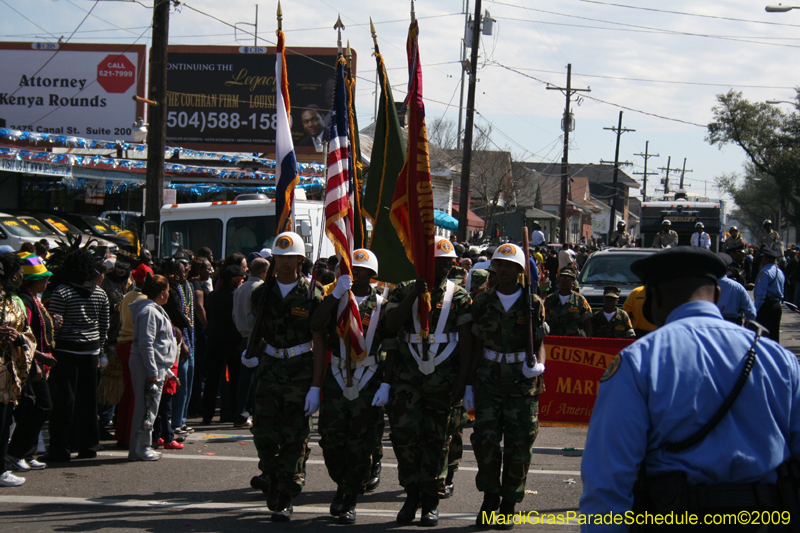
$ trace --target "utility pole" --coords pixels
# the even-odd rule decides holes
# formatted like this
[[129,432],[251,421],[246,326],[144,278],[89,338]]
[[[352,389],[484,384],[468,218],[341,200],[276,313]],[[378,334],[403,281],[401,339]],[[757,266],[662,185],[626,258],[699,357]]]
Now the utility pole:
[[573,125],[570,109],[571,98],[574,93],[579,92],[590,92],[591,88],[581,89],[573,89],[571,86],[571,64],[567,65],[567,86],[564,88],[551,86],[547,86],[546,89],[551,90],[560,90],[565,94],[566,98],[565,110],[562,122],[564,133],[564,143],[562,161],[562,167],[560,199],[560,222],[559,239],[562,244],[567,242],[567,198],[569,194],[569,161],[568,157],[569,147],[569,132]]
[[613,197],[610,203],[611,209],[608,234],[607,239],[607,243],[610,243],[611,234],[614,230],[614,221],[617,208],[618,192],[619,151],[622,132],[623,133],[637,131],[632,129],[622,128],[622,121],[623,113],[621,110],[619,113],[618,125],[616,128],[612,127],[607,127],[603,129],[613,131],[617,134],[614,165],[612,184],[612,191]]
[[[466,68],[465,69],[466,53],[466,38],[462,39],[461,56],[461,74],[460,97],[457,136],[457,150],[462,150],[462,144],[461,137],[462,131],[462,119],[464,96],[464,87]],[[463,0],[463,11],[465,15],[465,30],[468,26],[469,22],[469,15],[468,8],[469,0]],[[465,38],[466,36],[466,29],[465,31]]]
[[167,51],[169,27],[169,12],[171,0],[154,0],[152,43],[150,53],[149,85],[148,98],[156,103],[148,108],[148,118],[149,124],[147,138],[148,152],[147,156],[146,185],[147,195],[145,209],[145,247],[158,254],[159,244],[160,211],[163,201],[166,132],[167,98]]
[[466,124],[465,126],[459,204],[458,230],[457,234],[459,242],[465,242],[467,233],[470,184],[471,160],[476,84],[477,65],[479,48],[481,11],[481,0],[475,0],[475,15],[473,21],[472,41],[467,103]]
[[660,157],[660,154],[649,154],[649,141],[646,141],[646,148],[644,154],[639,153],[634,155],[644,157],[644,172],[634,172],[633,175],[642,175],[643,177],[642,202],[646,201],[647,197],[646,193],[647,187],[647,179],[649,175],[657,175],[658,173],[654,172],[648,173],[647,168],[649,158],[654,157]]
[[683,166],[680,180],[680,184],[679,189],[684,189],[684,177],[686,172],[693,172],[693,170],[686,170],[686,164],[687,158],[684,158]]
[[666,172],[666,176],[664,182],[664,195],[669,194],[669,175],[670,171],[678,172],[681,169],[671,169],[671,156],[668,156],[668,162],[667,167],[659,167],[659,170]]

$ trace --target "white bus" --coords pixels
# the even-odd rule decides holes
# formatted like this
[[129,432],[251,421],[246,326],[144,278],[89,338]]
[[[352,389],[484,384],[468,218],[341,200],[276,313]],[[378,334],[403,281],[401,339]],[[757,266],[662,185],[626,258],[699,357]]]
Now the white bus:
[[[160,257],[168,257],[181,249],[197,250],[204,246],[211,249],[216,259],[224,258],[235,252],[247,254],[265,248],[271,248],[276,235],[275,201],[263,195],[241,195],[232,201],[208,202],[164,205],[161,210]],[[295,199],[295,232],[302,236],[305,242],[306,256],[313,261],[319,257],[326,258],[335,254],[334,248],[324,232],[324,202]]]

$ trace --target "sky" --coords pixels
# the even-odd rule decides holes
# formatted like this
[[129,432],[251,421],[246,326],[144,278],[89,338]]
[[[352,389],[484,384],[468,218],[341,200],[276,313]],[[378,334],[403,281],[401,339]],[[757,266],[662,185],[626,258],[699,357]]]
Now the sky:
[[[622,134],[619,160],[633,165],[621,167],[628,173],[643,172],[645,144],[649,140],[649,152],[648,173],[663,167],[681,169],[686,158],[685,187],[691,192],[721,197],[714,184],[717,175],[741,173],[746,155],[737,147],[716,148],[705,141],[717,95],[734,89],[751,101],[792,100],[798,82],[796,65],[800,64],[800,9],[784,13],[765,13],[766,0],[689,1],[619,0],[484,0],[481,5],[494,21],[492,35],[481,38],[476,99],[476,125],[492,127],[492,143],[520,161],[562,161],[563,135],[560,126],[566,97],[559,90],[546,90],[547,85],[565,87],[567,64],[572,64],[572,88],[592,88],[571,105],[577,127],[570,135],[569,160],[574,164],[614,160],[616,134],[603,128],[616,127],[622,109],[624,128],[636,130]],[[282,4],[287,46],[336,47],[334,24],[339,14],[346,27],[343,36],[359,54],[356,104],[361,128],[373,121],[375,100],[375,70],[368,18],[374,20],[397,101],[405,94],[407,79],[406,41],[411,3],[403,0],[285,0]],[[105,0],[0,0],[0,41],[54,41],[62,36],[70,42],[149,44],[153,0],[137,2]],[[420,27],[420,53],[428,123],[439,117],[458,123],[465,0],[421,0],[414,3]],[[234,23],[255,21],[256,3],[248,0],[190,0],[173,10],[170,19],[170,44],[251,45],[253,26],[241,25],[235,36]],[[258,1],[258,38],[261,45],[275,45],[276,1]],[[648,178],[648,197],[658,187],[664,172]],[[676,173],[670,173],[670,184],[674,190]],[[469,1],[468,11],[474,12],[474,0]]]

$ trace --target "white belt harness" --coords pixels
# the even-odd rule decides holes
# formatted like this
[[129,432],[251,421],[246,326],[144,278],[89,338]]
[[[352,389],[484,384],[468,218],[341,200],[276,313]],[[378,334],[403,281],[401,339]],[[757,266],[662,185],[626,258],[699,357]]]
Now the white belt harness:
[[269,344],[266,344],[265,353],[276,358],[286,359],[307,353],[312,351],[312,342],[309,342],[288,348],[277,348]]
[[[345,397],[349,400],[354,400],[374,375],[377,369],[378,362],[376,356],[369,356],[354,364],[354,372],[352,377],[353,385],[348,388],[346,384],[346,358],[331,356],[331,370],[334,378],[342,389]],[[372,313],[365,340],[365,345],[367,352],[371,349],[379,320],[382,306],[384,300],[381,296],[376,294],[377,307]],[[348,300],[342,297],[339,304],[338,315],[343,312]],[[343,339],[340,338],[340,354],[346,354],[346,349]],[[360,332],[356,329],[355,335],[360,336]]]
[[484,349],[484,358],[490,361],[497,362],[505,361],[510,364],[525,361],[527,356],[526,352],[510,352],[508,353],[498,352],[488,349]]
[[[459,334],[455,333],[447,334],[443,333],[449,314],[455,290],[455,283],[447,279],[442,304],[442,309],[434,333],[430,336],[429,357],[426,362],[420,354],[422,345],[421,328],[418,315],[418,300],[414,302],[412,313],[416,334],[407,336],[406,340],[411,353],[417,363],[420,370],[425,376],[433,373],[436,367],[448,358],[456,348]],[[430,355],[437,353],[440,345],[447,343],[443,351],[434,357]]]

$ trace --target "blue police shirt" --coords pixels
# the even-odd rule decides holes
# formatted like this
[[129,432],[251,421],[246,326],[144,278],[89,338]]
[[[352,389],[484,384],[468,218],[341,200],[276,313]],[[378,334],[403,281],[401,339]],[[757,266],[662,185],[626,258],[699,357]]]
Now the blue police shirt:
[[754,299],[756,309],[760,309],[767,298],[778,298],[783,300],[784,296],[784,290],[785,276],[774,262],[762,268],[757,277],[754,289]]
[[720,288],[720,296],[717,305],[724,317],[729,318],[735,318],[739,316],[739,312],[742,311],[748,320],[756,320],[756,310],[752,300],[744,286],[726,276],[724,276],[717,281]]
[[[718,308],[710,302],[701,301],[682,304],[669,315],[666,325],[650,333],[621,352],[617,371],[604,375],[591,419],[581,466],[583,487],[579,510],[584,514],[624,513],[633,507],[633,488],[641,462],[646,458],[647,476],[653,476],[675,471],[686,471],[689,484],[776,482],[776,468],[792,455],[800,458],[800,366],[795,356],[770,339],[762,337],[758,343],[757,360],[744,388],[727,415],[701,443],[683,452],[670,453],[658,448],[667,443],[681,441],[696,433],[714,414],[732,389],[742,370],[746,353],[755,336],[753,332],[724,320]],[[627,531],[627,525],[583,525],[582,531]]]

